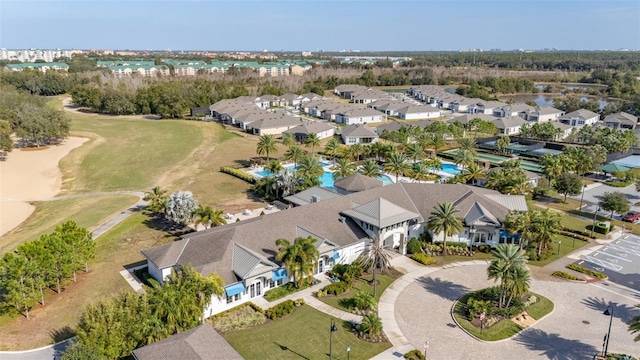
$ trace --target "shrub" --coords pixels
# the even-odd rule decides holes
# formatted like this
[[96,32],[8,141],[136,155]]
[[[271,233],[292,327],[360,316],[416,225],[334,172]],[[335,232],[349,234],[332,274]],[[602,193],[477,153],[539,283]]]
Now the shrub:
[[327,295],[339,295],[347,291],[351,286],[351,284],[347,282],[342,281],[338,281],[330,284],[326,286],[322,289]]
[[282,286],[272,289],[265,292],[264,297],[267,301],[273,301],[284,297],[295,292],[308,288],[309,286],[308,282],[304,281],[298,289],[293,282],[288,283]]
[[476,250],[480,252],[486,253],[490,253],[492,251],[492,247],[488,245],[480,245],[476,247]]
[[424,354],[419,350],[415,349],[408,352],[403,355],[404,358],[410,360],[425,360]]
[[222,172],[233,176],[250,183],[252,184],[255,183],[255,179],[252,175],[248,174],[243,171],[234,168],[228,167],[223,167],[219,170]]
[[382,333],[383,327],[382,321],[377,314],[373,313],[369,313],[364,316],[360,325],[359,328],[362,333],[371,337],[374,337]]
[[407,252],[410,254],[416,254],[421,252],[421,244],[419,240],[417,238],[413,237],[408,241],[407,246]]
[[352,302],[357,309],[364,310],[372,309],[376,307],[376,301],[373,295],[363,291],[359,291],[355,296],[351,298]]
[[332,270],[328,272],[329,276],[336,277],[342,281],[346,282],[351,283],[357,278],[361,276],[363,272],[363,270],[361,266],[357,264],[336,264]]
[[538,302],[538,298],[534,295],[530,295],[527,300],[528,301],[525,301],[523,305],[524,305],[525,308],[530,306]]
[[287,300],[266,310],[266,315],[269,319],[274,320],[280,318],[289,314],[294,311],[294,304],[293,300]]
[[225,331],[242,329],[265,323],[266,318],[261,309],[258,307],[259,311],[254,309],[252,304],[237,307],[221,314],[215,316],[211,321],[213,327],[220,331],[226,332]]
[[554,276],[570,280],[579,280],[577,277],[567,273],[560,271],[556,271],[552,273],[552,276]]
[[252,302],[248,302],[247,305],[251,307],[252,309],[256,311],[264,314],[265,312],[262,308]]
[[305,305],[305,300],[303,298],[299,298],[294,300],[293,301],[294,305],[296,308],[301,306],[304,305]]
[[430,265],[436,262],[436,260],[432,257],[431,256],[426,254],[419,253],[417,254],[413,254],[411,258],[415,261],[416,261],[424,265]]
[[589,269],[583,267],[578,265],[572,264],[570,264],[566,266],[566,268],[585,274],[594,277],[603,279],[607,277],[604,273],[599,272]]

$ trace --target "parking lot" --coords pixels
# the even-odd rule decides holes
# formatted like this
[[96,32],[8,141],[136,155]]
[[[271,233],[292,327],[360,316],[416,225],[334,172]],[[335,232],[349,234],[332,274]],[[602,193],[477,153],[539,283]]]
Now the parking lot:
[[640,291],[640,236],[630,234],[626,234],[625,236],[613,241],[607,245],[583,257],[578,261],[575,264],[604,273],[609,277],[609,281]]
[[[635,190],[635,183],[624,188],[618,188],[598,183],[588,185],[584,192],[582,211],[592,213],[594,213],[598,207],[598,204],[606,192],[621,192],[626,196],[630,204],[630,211],[635,211],[640,212],[640,206],[635,204],[640,204],[640,193]],[[600,210],[597,215],[609,217],[610,212]],[[580,201],[582,194],[569,197],[575,200]],[[614,219],[620,219],[620,215],[614,214]]]

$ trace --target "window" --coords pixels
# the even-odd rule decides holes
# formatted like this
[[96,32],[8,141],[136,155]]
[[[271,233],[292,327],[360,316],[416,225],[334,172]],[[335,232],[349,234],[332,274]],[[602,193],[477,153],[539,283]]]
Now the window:
[[276,281],[276,283],[279,287],[280,286],[282,285],[284,280],[282,279],[280,279]]
[[240,294],[236,294],[234,297],[234,301],[236,301],[240,300]]
[[227,296],[226,301],[227,304],[229,304],[233,302],[233,297]]

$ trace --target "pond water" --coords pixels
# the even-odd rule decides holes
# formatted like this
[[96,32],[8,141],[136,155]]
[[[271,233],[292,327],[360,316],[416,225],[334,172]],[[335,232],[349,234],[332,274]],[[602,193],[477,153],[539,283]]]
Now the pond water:
[[[559,96],[556,95],[533,94],[528,94],[524,95],[518,95],[510,96],[501,100],[505,101],[509,99],[513,99],[517,103],[526,103],[527,101],[531,101],[535,102],[539,106],[553,106],[553,99]],[[599,108],[603,109],[609,102],[606,98],[598,98],[580,97],[581,101],[597,100],[599,104]]]

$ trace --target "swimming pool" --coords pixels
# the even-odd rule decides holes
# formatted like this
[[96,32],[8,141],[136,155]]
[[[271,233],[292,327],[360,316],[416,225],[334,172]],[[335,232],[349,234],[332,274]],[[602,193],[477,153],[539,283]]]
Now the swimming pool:
[[[319,178],[322,187],[330,188],[334,188],[333,172],[325,171]],[[383,185],[389,185],[394,183],[390,177],[386,175],[381,175],[378,180],[382,181]],[[264,170],[253,173],[262,177],[271,176],[274,174],[270,171],[265,169]],[[292,166],[287,166],[284,168],[295,168]],[[445,165],[450,165],[448,164],[442,164]]]
[[460,174],[462,171],[454,164],[442,163],[444,164],[441,164],[442,171],[448,174],[455,175]]

